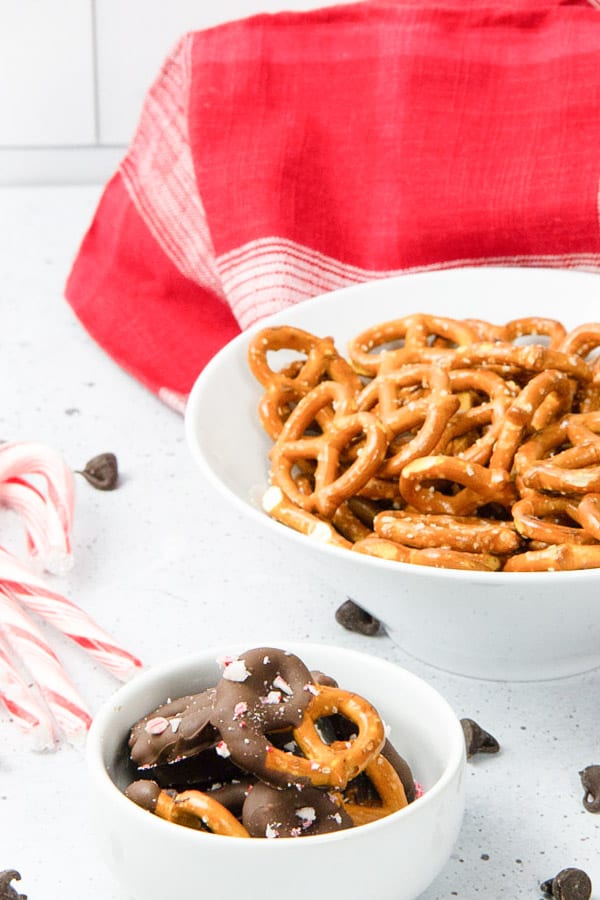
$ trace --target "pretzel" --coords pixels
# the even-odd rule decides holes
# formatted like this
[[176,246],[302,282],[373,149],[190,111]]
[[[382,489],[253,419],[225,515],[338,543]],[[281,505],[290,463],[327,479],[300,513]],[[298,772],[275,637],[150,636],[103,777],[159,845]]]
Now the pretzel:
[[[318,337],[291,337],[305,346],[305,357],[274,374],[273,397],[278,397],[277,415],[267,423],[275,441],[271,454],[271,480],[283,492],[273,505],[274,517],[327,542],[384,559],[420,565],[493,571],[577,565],[588,567],[596,553],[552,548],[589,547],[600,539],[600,475],[600,323],[590,323],[568,332],[560,320],[526,315],[499,326],[479,319],[460,320],[414,313],[366,328],[349,343],[348,354],[356,381],[341,380],[331,389],[332,375],[318,373],[318,384],[301,397],[297,380],[303,371],[310,373],[309,357],[321,351]],[[277,377],[287,378],[287,394],[277,394]],[[358,516],[353,504],[367,502],[368,509]],[[269,347],[275,338],[267,332]]]
[[[388,359],[388,353],[383,353],[378,375],[360,394],[357,401],[358,409],[370,409],[377,398],[377,414],[392,438],[398,435],[402,438],[397,448],[394,439],[390,445],[391,452],[383,462],[378,473],[379,477],[388,478],[398,475],[405,464],[413,459],[431,452],[438,442],[451,417],[459,407],[460,401],[450,393],[448,372],[430,365],[407,366],[397,371]],[[399,398],[403,389],[412,388],[418,385],[429,388],[426,397],[400,405]],[[417,432],[411,437],[406,435],[413,432]]]
[[353,551],[380,558],[386,560],[440,568],[459,569],[477,571],[498,571],[502,565],[500,558],[491,554],[456,551],[450,549],[432,548],[417,549],[408,547],[388,539],[374,536],[365,538],[355,542],[352,547]]
[[[351,542],[344,537],[342,528],[342,534],[328,522],[322,518],[311,513],[288,500],[278,486],[272,485],[265,493],[262,498],[262,507],[270,516],[285,525],[312,538],[317,541],[347,548],[351,547]],[[338,515],[338,524],[341,514],[339,508],[334,515],[334,521]]]
[[[335,382],[322,382],[300,401],[286,422],[271,452],[272,480],[293,502],[304,509],[326,516],[331,516],[344,500],[356,493],[376,472],[384,457],[388,445],[385,428],[374,415],[367,412],[350,412],[353,407],[353,399],[346,387]],[[316,460],[313,492],[304,493],[298,489],[292,474],[296,461],[308,459]],[[335,405],[335,414],[325,433],[314,436],[304,436],[317,413],[327,405]],[[360,453],[345,470],[340,471],[340,457],[343,451],[360,434],[366,439]]]
[[[325,685],[313,685],[309,688],[313,696],[301,724],[293,729],[293,736],[306,758],[279,751],[271,746],[267,751],[266,766],[268,771],[285,773],[290,782],[305,778],[315,786],[327,786],[343,789],[349,781],[357,776],[381,750],[385,742],[384,726],[373,706],[357,694]],[[314,724],[318,719],[340,713],[356,725],[357,735],[353,740],[324,743]]]
[[381,537],[417,548],[439,548],[478,553],[490,553],[498,555],[510,554],[520,549],[522,542],[513,522],[505,522],[479,517],[413,514],[402,511],[383,511],[376,516],[374,522],[374,531]]
[[373,375],[378,371],[382,353],[373,353],[373,349],[404,340],[404,346],[408,349],[426,348],[431,335],[442,336],[448,344],[468,344],[475,340],[476,332],[463,322],[438,316],[412,315],[379,324],[360,333],[348,344],[348,354],[357,372],[364,375]]
[[600,541],[600,494],[596,493],[589,493],[584,496],[571,514],[572,516],[596,541]]
[[588,545],[568,544],[554,544],[539,550],[529,551],[513,556],[505,564],[504,571],[510,572],[561,571],[567,571],[600,567],[600,544]]
[[563,349],[562,345],[567,335],[564,325],[559,321],[541,317],[522,317],[508,322],[501,331],[501,340],[512,342],[524,336],[546,336],[549,340],[548,344],[550,348],[571,352]]
[[161,788],[155,781],[139,780],[131,783],[125,791],[125,795],[139,806],[170,822],[199,830],[207,830],[215,834],[246,838],[251,837],[246,829],[227,808],[210,795],[197,790],[189,790],[172,795]]
[[513,505],[512,512],[515,526],[518,532],[526,538],[551,544],[579,543],[588,544],[595,542],[593,536],[581,527],[577,527],[561,524],[557,521],[557,517],[565,515],[576,521],[578,503],[564,497],[557,497],[538,494],[532,494],[520,500]]
[[567,449],[546,460],[532,463],[526,471],[522,473],[522,479],[525,486],[540,491],[552,491],[564,494],[584,494],[600,491],[600,441],[596,440]]
[[[558,398],[558,404],[551,410],[554,414],[559,409],[566,412],[572,399],[572,383],[565,374],[554,370],[542,372],[532,378],[504,413],[504,421],[495,444],[490,461],[490,468],[498,467],[510,472],[512,468],[515,454],[526,433],[534,427],[533,422],[546,400],[554,396]],[[550,423],[543,421],[542,426]]]
[[[492,501],[509,508],[515,497],[514,487],[507,472],[501,469],[488,469],[478,464],[451,457],[440,455],[432,455],[412,461],[404,468],[400,477],[400,492],[407,504],[422,513],[462,516],[472,515],[478,508]],[[452,482],[464,486],[456,494],[448,495],[435,488],[435,482],[440,480]]]
[[350,817],[355,826],[369,823],[391,814],[403,808],[408,805],[407,799],[403,784],[393,765],[380,753],[365,767],[364,773],[368,778],[378,794],[380,803],[376,804],[363,804],[352,801],[351,794],[341,796],[341,802],[344,810]]

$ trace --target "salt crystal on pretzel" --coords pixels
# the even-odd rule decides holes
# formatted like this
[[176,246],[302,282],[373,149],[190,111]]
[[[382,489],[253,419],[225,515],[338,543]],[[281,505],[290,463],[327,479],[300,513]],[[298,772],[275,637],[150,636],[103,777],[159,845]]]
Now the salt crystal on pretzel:
[[141,661],[122,647],[84,611],[62,595],[48,589],[43,580],[33,573],[17,559],[0,547],[0,585],[7,584],[13,594],[20,602],[49,622],[83,648],[111,673],[121,680],[128,680],[142,665]]
[[5,583],[0,588],[0,622],[5,639],[18,657],[39,688],[40,692],[63,735],[70,739],[83,737],[91,724],[91,715],[59,659],[47,642],[37,625],[23,610]]

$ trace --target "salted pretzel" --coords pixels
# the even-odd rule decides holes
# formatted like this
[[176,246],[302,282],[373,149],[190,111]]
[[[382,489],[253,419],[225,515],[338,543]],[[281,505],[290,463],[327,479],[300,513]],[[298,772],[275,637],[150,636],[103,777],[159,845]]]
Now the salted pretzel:
[[559,348],[563,353],[572,354],[577,354],[585,358],[596,349],[600,346],[600,324],[596,323],[586,323],[578,326],[565,335]]
[[[469,516],[482,506],[493,501],[501,505],[510,507],[515,498],[515,490],[508,473],[501,469],[487,468],[476,463],[442,455],[433,455],[417,459],[408,464],[403,470],[400,477],[400,492],[407,504],[422,513],[427,513],[458,516]],[[458,492],[453,494],[444,494],[434,486],[438,481],[446,481],[463,486]]]
[[562,524],[557,520],[564,515],[574,521],[579,521],[577,515],[578,502],[565,497],[559,497],[540,494],[530,494],[515,503],[511,509],[515,527],[520,534],[529,539],[550,544],[562,544],[569,543],[590,544],[594,542],[594,537],[581,526]]
[[381,360],[381,348],[388,344],[403,342],[406,349],[413,350],[427,347],[432,336],[444,338],[445,345],[443,349],[458,345],[469,344],[475,340],[477,334],[467,323],[439,316],[432,316],[417,314],[385,322],[363,331],[352,340],[348,346],[348,354],[357,372],[364,375],[373,375],[378,371]]
[[415,548],[409,547],[392,540],[375,535],[355,542],[352,547],[353,551],[385,560],[439,568],[458,569],[476,571],[498,571],[503,566],[500,558],[492,554],[460,551],[444,548]]
[[600,542],[600,493],[589,493],[584,496],[571,514],[581,527],[587,531],[595,540]]
[[[514,457],[525,435],[536,429],[534,421],[546,399],[558,398],[558,402],[552,407],[551,413],[554,417],[559,412],[566,412],[572,401],[572,382],[564,373],[554,370],[548,370],[540,373],[533,377],[505,411],[503,423],[501,427],[490,460],[490,468],[502,468],[509,472],[512,470]],[[538,428],[550,424],[547,422],[538,423]]]
[[[313,696],[301,724],[293,729],[293,737],[305,757],[299,757],[270,746],[267,751],[266,766],[268,771],[284,773],[290,782],[305,778],[315,786],[328,786],[341,789],[367,767],[369,763],[381,750],[385,742],[384,726],[375,708],[363,698],[356,694],[326,685],[313,685],[309,688]],[[314,724],[318,719],[340,713],[355,724],[358,733],[353,740],[325,743]]]
[[457,348],[448,358],[447,363],[451,368],[501,366],[513,370],[523,370],[527,372],[537,373],[552,369],[562,372],[585,383],[592,381],[593,371],[590,365],[578,355],[565,353],[536,343],[523,345],[487,342],[481,342]]
[[377,535],[415,548],[440,548],[468,552],[504,555],[516,552],[522,544],[519,534],[512,522],[506,522],[480,517],[459,517],[444,515],[427,515],[391,510],[378,513],[374,520],[374,530]]
[[[449,375],[444,369],[429,365],[406,366],[399,370],[393,365],[393,354],[383,353],[378,374],[360,394],[357,401],[358,409],[372,410],[376,401],[376,410],[378,417],[387,429],[391,442],[387,455],[378,472],[378,477],[389,478],[398,475],[406,463],[432,451],[440,439],[451,417],[460,405],[459,399],[451,393]],[[407,402],[402,403],[402,392],[419,386],[426,388],[426,395],[412,400],[409,392]],[[394,439],[400,436],[398,444]]]
[[567,330],[560,321],[542,317],[523,317],[509,321],[501,330],[501,341],[513,342],[522,337],[544,336],[548,338],[548,346],[553,349],[563,350],[563,352],[572,352],[564,350],[562,345],[567,335]]
[[[308,536],[317,541],[347,548],[351,548],[351,542],[343,536],[343,529],[338,530],[330,523],[288,500],[278,486],[272,484],[262,496],[262,507],[272,518],[289,527]],[[334,523],[337,512],[334,515]]]
[[567,544],[552,544],[542,549],[523,552],[508,559],[504,567],[505,572],[568,571],[600,567],[600,544],[587,545],[566,543]]
[[125,795],[139,806],[170,822],[199,830],[209,831],[215,834],[246,838],[251,837],[246,829],[227,808],[209,794],[196,790],[189,790],[172,794],[160,788],[157,782],[149,780],[139,780],[131,783],[125,790]]
[[[322,382],[300,401],[287,420],[271,451],[271,479],[292,502],[304,509],[326,516],[331,516],[344,500],[358,492],[377,471],[386,453],[388,442],[385,428],[372,413],[355,411],[351,394],[346,387],[335,382]],[[314,490],[308,494],[299,490],[292,474],[298,460],[315,459]],[[333,407],[335,413],[326,431],[318,435],[306,435],[318,412],[327,406]],[[340,458],[343,452],[359,435],[365,439],[360,452],[346,468],[340,467]]]
[[600,491],[600,441],[594,441],[564,450],[547,459],[531,464],[521,477],[525,486],[538,491],[549,491],[564,494],[584,494]]
[[[287,326],[276,326],[263,329],[254,336],[248,345],[248,362],[253,375],[266,389],[258,405],[258,411],[264,428],[273,439],[277,438],[290,412],[302,397],[321,381],[327,379],[345,384],[354,392],[358,392],[362,386],[360,380],[349,364],[337,351],[331,337],[319,338],[304,330]],[[268,363],[269,352],[288,350],[305,354],[303,359],[293,361],[278,371],[273,370]],[[321,424],[327,421],[329,413],[325,411],[320,414]]]
[[375,789],[379,797],[379,803],[360,803],[353,801],[351,793],[341,795],[340,799],[344,810],[351,818],[355,826],[369,823],[394,813],[408,805],[405,789],[399,775],[391,764],[383,755],[379,754],[366,766],[364,773]]

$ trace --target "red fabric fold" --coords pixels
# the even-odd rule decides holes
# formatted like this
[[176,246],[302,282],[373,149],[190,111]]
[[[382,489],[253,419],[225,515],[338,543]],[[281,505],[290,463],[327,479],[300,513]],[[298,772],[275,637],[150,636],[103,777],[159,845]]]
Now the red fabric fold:
[[[107,191],[75,261],[65,294],[86,327],[117,361],[156,392],[185,394],[205,362],[241,328],[305,298],[354,283],[406,272],[464,265],[539,265],[600,270],[600,10],[590,2],[440,3],[377,2],[373,0],[306,12],[256,16],[183,37],[165,63],[147,97],[135,138]],[[502,311],[481,310],[492,319]]]

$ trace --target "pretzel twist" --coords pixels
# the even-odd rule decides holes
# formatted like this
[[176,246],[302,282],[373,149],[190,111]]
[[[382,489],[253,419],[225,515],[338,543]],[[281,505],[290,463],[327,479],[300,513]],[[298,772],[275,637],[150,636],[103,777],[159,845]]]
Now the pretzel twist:
[[412,514],[404,511],[383,511],[376,516],[374,522],[374,531],[378,536],[417,548],[440,548],[468,552],[504,555],[516,552],[523,544],[513,522],[503,522],[482,517]]
[[[304,509],[326,516],[332,515],[342,502],[360,490],[375,473],[383,460],[388,444],[385,428],[375,416],[366,412],[354,412],[353,398],[345,386],[332,382],[322,382],[303,398],[287,420],[271,452],[272,480],[292,502]],[[293,478],[293,469],[299,460],[315,459],[314,491],[305,493],[299,489]],[[331,403],[334,407],[334,416],[326,431],[317,436],[305,436],[318,411]],[[341,468],[342,451],[360,435],[364,438],[364,443],[353,462],[345,469]]]
[[[357,776],[381,750],[385,741],[384,726],[376,710],[368,701],[356,694],[326,685],[315,684],[310,687],[313,695],[300,725],[293,729],[294,739],[305,755],[301,757],[277,749],[269,744],[266,762],[267,769],[288,775],[290,783],[305,777],[315,786],[326,786],[343,789],[349,781]],[[315,726],[317,719],[339,713],[352,721],[357,729],[357,737],[348,741],[334,741],[328,744],[323,741]]]
[[225,806],[209,794],[196,790],[190,790],[173,794],[161,789],[155,781],[134,781],[125,791],[126,796],[144,808],[165,820],[181,825],[199,830],[207,830],[215,834],[246,838],[251,837],[246,829]]
[[400,777],[392,765],[383,755],[379,754],[366,766],[364,771],[377,792],[380,802],[376,804],[363,804],[354,802],[343,794],[340,799],[344,809],[350,816],[355,826],[366,824],[392,814],[408,805],[405,791]]
[[[471,515],[480,507],[493,501],[508,508],[516,498],[514,487],[507,472],[501,469],[489,469],[483,466],[454,457],[439,455],[433,455],[414,460],[404,468],[400,477],[400,492],[407,504],[420,512],[440,515],[466,516]],[[453,495],[443,493],[434,486],[440,480],[462,485],[462,489]]]

